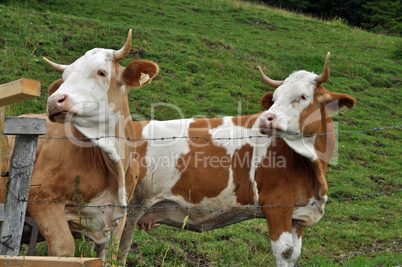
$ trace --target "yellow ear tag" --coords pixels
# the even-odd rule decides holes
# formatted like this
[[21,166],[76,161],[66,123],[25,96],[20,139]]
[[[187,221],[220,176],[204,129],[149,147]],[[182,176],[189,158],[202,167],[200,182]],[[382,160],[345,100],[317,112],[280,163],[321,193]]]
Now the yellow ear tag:
[[349,109],[345,106],[341,106],[343,107],[339,108],[338,112],[342,115]]
[[142,73],[141,72],[141,77],[139,83],[140,81],[140,86],[141,86],[150,80],[150,76],[148,74]]

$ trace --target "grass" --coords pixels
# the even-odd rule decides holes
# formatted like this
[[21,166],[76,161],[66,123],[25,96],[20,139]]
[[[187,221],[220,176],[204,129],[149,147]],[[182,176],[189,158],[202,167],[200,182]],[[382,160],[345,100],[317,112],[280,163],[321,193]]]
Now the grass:
[[[18,115],[26,113],[44,113],[46,109],[47,87],[61,76],[43,62],[42,55],[61,64],[69,64],[93,47],[119,49],[124,42],[128,29],[133,28],[133,48],[130,56],[122,61],[123,66],[136,57],[152,60],[159,64],[161,71],[152,84],[130,94],[130,109],[136,119],[172,119],[195,116],[208,117],[255,113],[261,111],[259,100],[267,90],[255,68],[259,64],[272,79],[283,79],[295,70],[303,69],[321,73],[326,52],[331,51],[331,77],[325,85],[327,89],[340,93],[347,93],[357,99],[356,107],[344,115],[337,114],[334,118],[339,131],[351,132],[382,127],[401,125],[401,92],[402,70],[401,63],[402,39],[373,34],[357,29],[352,29],[337,21],[322,21],[283,11],[249,3],[224,0],[197,0],[101,1],[64,1],[35,0],[31,1],[1,1],[0,9],[0,84],[24,77],[40,81],[42,85],[42,97],[7,107],[7,115]],[[401,192],[382,194],[377,197],[359,198],[362,195],[401,189],[400,128],[354,134],[339,134],[338,161],[328,170],[329,198],[336,201],[326,206],[326,215],[319,224],[305,231],[301,258],[298,263],[304,265],[396,266],[402,264],[401,248]],[[141,266],[160,265],[171,266],[184,265],[189,266],[211,264],[238,266],[274,266],[265,220],[256,219],[208,232],[197,234],[160,225],[148,232],[137,231],[133,243],[133,252],[129,257],[129,264]],[[344,198],[358,198],[350,201],[337,201]],[[167,104],[177,106],[180,111]]]

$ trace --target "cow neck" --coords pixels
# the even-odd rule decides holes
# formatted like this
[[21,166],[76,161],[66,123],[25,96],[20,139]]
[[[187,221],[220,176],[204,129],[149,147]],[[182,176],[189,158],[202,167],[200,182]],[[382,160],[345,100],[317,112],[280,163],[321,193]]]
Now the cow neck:
[[[332,120],[331,119],[328,111],[324,107],[320,107],[321,124],[317,133],[312,136],[288,135],[282,138],[289,147],[297,154],[309,160],[314,171],[318,185],[319,198],[325,198],[328,189],[325,177],[329,161],[333,153],[335,145],[334,135],[325,133],[333,132]],[[318,136],[321,134],[326,134],[322,136]]]
[[[313,161],[312,160],[301,155],[294,150],[282,139],[277,141],[274,146],[278,152],[285,157],[286,167],[281,173],[282,176],[286,176],[292,177],[295,175],[294,173],[286,174],[286,171],[291,171],[300,170],[296,173],[302,174],[306,174],[305,179],[306,178],[314,184],[313,196],[318,200],[324,200],[326,195],[326,190],[327,186],[325,178],[325,174],[322,167],[321,163],[317,160]],[[285,171],[285,173],[282,172]]]
[[131,121],[131,116],[129,110],[127,96],[127,91],[123,95],[120,103],[122,107],[120,110],[116,110],[117,104],[100,103],[99,123],[98,127],[85,127],[74,124],[78,131],[88,138],[90,138],[92,142],[104,152],[116,168],[118,185],[118,195],[119,205],[123,206],[127,206],[125,183],[125,173],[129,165],[129,159],[124,151],[125,138],[128,137],[130,130],[124,128],[132,126],[127,121]]
[[321,120],[321,124],[319,134],[324,134],[323,136],[317,135],[315,142],[315,151],[319,156],[313,163],[319,184],[319,194],[321,198],[327,197],[326,196],[328,189],[326,179],[326,173],[328,166],[328,164],[333,154],[336,140],[334,134],[325,134],[333,132],[334,132],[334,129],[331,117],[329,112],[324,106],[320,106]]

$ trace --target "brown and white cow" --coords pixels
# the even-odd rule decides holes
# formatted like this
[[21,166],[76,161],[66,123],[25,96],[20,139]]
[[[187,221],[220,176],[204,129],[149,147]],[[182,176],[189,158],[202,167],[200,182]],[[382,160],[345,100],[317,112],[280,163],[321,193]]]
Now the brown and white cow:
[[[113,235],[120,239],[126,217],[126,209],[122,208],[132,197],[139,173],[138,164],[128,156],[135,150],[135,145],[123,138],[135,138],[135,129],[132,123],[128,103],[128,93],[132,87],[139,87],[150,82],[158,71],[158,66],[151,61],[137,60],[133,61],[125,68],[117,62],[127,56],[131,48],[132,33],[130,29],[125,45],[119,50],[95,48],[89,51],[70,65],[62,65],[54,63],[44,58],[47,63],[62,74],[62,79],[53,83],[49,89],[50,94],[47,105],[47,120],[48,134],[39,140],[32,178],[27,212],[38,224],[40,233],[47,240],[49,255],[60,256],[74,256],[75,245],[72,233],[87,229],[89,225],[93,229],[87,231],[89,236],[99,247],[99,257],[106,259],[107,245]],[[80,215],[77,206],[65,204],[74,202],[96,207],[81,208]],[[78,177],[79,185],[74,181]]]
[[319,75],[305,71],[294,72],[285,81],[275,81],[270,79],[260,70],[264,81],[270,86],[277,88],[274,92],[268,92],[261,100],[262,107],[267,111],[253,115],[207,119],[188,119],[165,121],[133,122],[137,135],[147,140],[140,142],[134,155],[140,166],[140,183],[136,188],[119,249],[124,253],[120,258],[123,262],[130,248],[135,227],[150,229],[156,223],[178,227],[182,227],[186,217],[186,229],[199,232],[206,231],[254,218],[266,218],[268,224],[272,249],[278,266],[293,266],[300,256],[303,227],[313,226],[322,218],[327,197],[327,184],[325,178],[328,162],[334,151],[335,139],[333,134],[320,136],[324,133],[333,133],[334,129],[329,112],[340,107],[352,108],[356,101],[348,95],[329,92],[322,85],[329,77],[329,52],[325,62],[323,74]]

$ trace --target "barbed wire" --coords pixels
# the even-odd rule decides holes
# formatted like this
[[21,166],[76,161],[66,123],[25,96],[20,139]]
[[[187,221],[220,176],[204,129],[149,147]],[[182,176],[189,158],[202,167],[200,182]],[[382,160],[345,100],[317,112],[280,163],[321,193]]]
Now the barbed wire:
[[145,212],[149,212],[155,210],[167,210],[167,209],[192,211],[205,212],[211,212],[209,213],[217,212],[222,213],[239,209],[260,209],[264,208],[287,207],[295,207],[312,206],[323,203],[327,204],[331,204],[336,202],[353,201],[370,198],[378,197],[382,195],[387,195],[402,192],[402,189],[396,189],[398,190],[381,191],[373,193],[370,193],[355,197],[339,198],[334,200],[320,201],[314,201],[306,203],[282,204],[267,205],[259,206],[261,205],[245,206],[235,206],[225,209],[212,209],[189,207],[170,206],[166,206],[150,207],[146,205],[119,205],[115,204],[97,205],[90,205],[71,202],[66,202],[55,200],[30,200],[23,197],[18,196],[13,192],[11,192],[18,200],[22,202],[39,203],[44,203],[59,204],[71,206],[74,206],[78,208],[97,208],[116,207],[124,209],[144,209]]
[[365,129],[357,131],[343,131],[333,132],[314,134],[286,133],[280,136],[256,135],[245,136],[237,137],[221,137],[209,138],[201,136],[172,136],[153,138],[135,138],[125,137],[113,135],[94,137],[70,137],[66,136],[58,137],[53,137],[51,136],[47,137],[39,136],[39,139],[51,139],[55,140],[62,139],[81,140],[90,141],[97,141],[102,139],[109,138],[124,139],[128,141],[162,141],[166,140],[187,139],[202,139],[206,141],[238,140],[258,138],[283,138],[289,136],[313,137],[316,136],[337,135],[342,134],[351,135],[376,131],[389,130],[394,129],[398,129],[402,128],[402,125],[397,125],[395,126],[391,126],[374,128],[370,129]]

